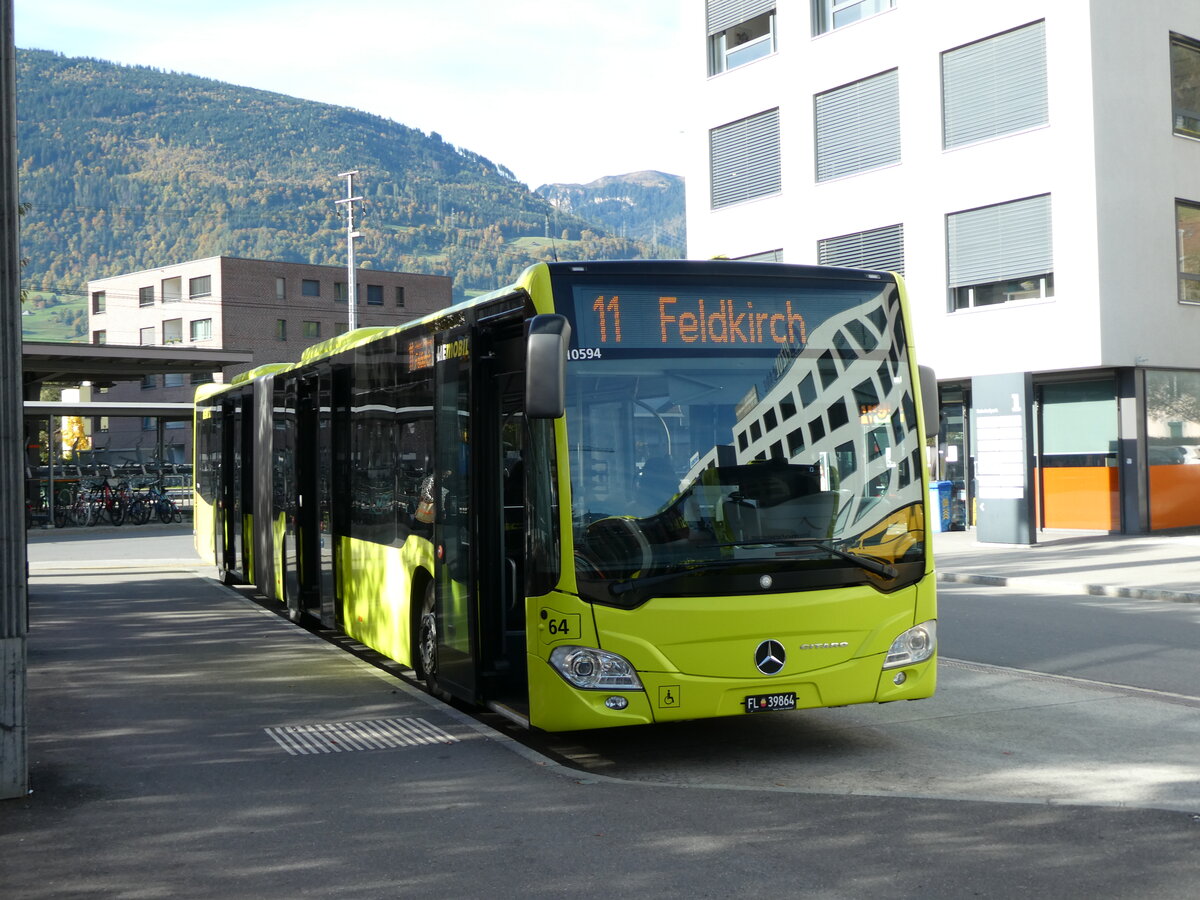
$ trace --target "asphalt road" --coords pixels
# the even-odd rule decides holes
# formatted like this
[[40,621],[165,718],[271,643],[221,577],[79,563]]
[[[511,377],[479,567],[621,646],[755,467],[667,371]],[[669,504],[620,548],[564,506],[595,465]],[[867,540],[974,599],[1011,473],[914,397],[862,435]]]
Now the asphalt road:
[[586,771],[651,782],[855,795],[1173,809],[1200,813],[1200,689],[1200,609],[1190,604],[1068,596],[1036,596],[1007,588],[941,586],[938,633],[942,656],[936,697],[911,703],[813,710],[644,730],[634,738],[618,731],[529,736],[540,749]]
[[1016,589],[943,584],[939,588],[939,638],[942,653],[950,657],[1200,698],[1200,605],[1158,601],[1063,595],[1036,595]]

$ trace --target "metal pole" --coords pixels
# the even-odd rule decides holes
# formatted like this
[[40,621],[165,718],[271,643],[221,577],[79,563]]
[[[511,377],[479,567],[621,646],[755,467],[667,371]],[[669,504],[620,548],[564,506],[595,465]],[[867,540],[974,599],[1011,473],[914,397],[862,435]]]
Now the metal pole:
[[354,203],[363,199],[353,195],[353,177],[358,174],[357,170],[339,173],[338,177],[346,177],[347,195],[345,199],[336,201],[337,205],[346,205],[348,270],[347,294],[349,311],[348,328],[352,331],[357,328],[357,306],[356,271],[354,245],[354,240],[362,235],[354,229]]
[[55,463],[52,440],[53,432],[53,415],[50,415],[47,420],[48,430],[47,450],[48,470],[48,500],[47,504],[48,514],[48,528],[55,528],[55,505],[56,501],[55,486]]
[[0,0],[0,387],[0,508],[0,798],[22,797],[28,793],[27,722],[27,663],[26,640],[28,621],[24,519],[23,412],[19,242],[18,237],[18,185],[16,159],[16,67],[12,0]]

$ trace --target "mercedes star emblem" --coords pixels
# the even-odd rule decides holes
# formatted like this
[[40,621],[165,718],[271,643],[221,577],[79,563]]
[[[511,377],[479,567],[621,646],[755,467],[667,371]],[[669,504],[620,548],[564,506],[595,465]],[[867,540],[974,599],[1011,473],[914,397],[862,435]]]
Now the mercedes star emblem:
[[783,669],[786,659],[786,652],[782,644],[775,640],[766,640],[759,644],[755,652],[755,664],[760,671],[767,675],[773,675],[778,673]]

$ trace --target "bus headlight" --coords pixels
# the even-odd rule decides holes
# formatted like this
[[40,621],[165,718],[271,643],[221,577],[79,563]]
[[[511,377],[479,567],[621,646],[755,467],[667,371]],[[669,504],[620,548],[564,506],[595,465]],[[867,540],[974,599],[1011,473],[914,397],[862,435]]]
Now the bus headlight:
[[576,646],[564,646],[553,649],[549,662],[561,676],[575,687],[593,690],[642,690],[642,685],[633,666],[621,656],[601,650]]
[[929,620],[905,631],[894,640],[885,658],[882,668],[885,670],[922,662],[930,658],[936,650],[936,620]]

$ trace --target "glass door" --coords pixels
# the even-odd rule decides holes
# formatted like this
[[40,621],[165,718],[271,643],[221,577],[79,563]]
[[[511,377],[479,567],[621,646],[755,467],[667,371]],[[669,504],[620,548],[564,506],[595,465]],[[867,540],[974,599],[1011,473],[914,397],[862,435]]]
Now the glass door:
[[272,473],[274,516],[282,521],[281,556],[280,564],[283,598],[293,619],[297,619],[302,611],[299,563],[299,512],[297,504],[299,491],[297,456],[297,379],[293,376],[275,382],[273,469]]
[[1042,528],[1120,531],[1120,494],[1118,456],[1118,413],[1115,378],[1098,380],[1041,384],[1038,388],[1039,427],[1038,470]]
[[961,387],[945,387],[941,390],[940,403],[940,431],[938,449],[937,471],[932,473],[932,480],[949,483],[949,530],[964,530],[974,522],[971,512],[969,464],[970,460],[966,426],[967,392]]
[[467,700],[477,700],[475,597],[476,580],[472,520],[473,458],[471,367],[472,337],[469,329],[463,326],[440,335],[436,347],[435,416],[435,497],[436,511],[434,543],[437,565],[433,623],[436,647],[435,679],[439,688]]

